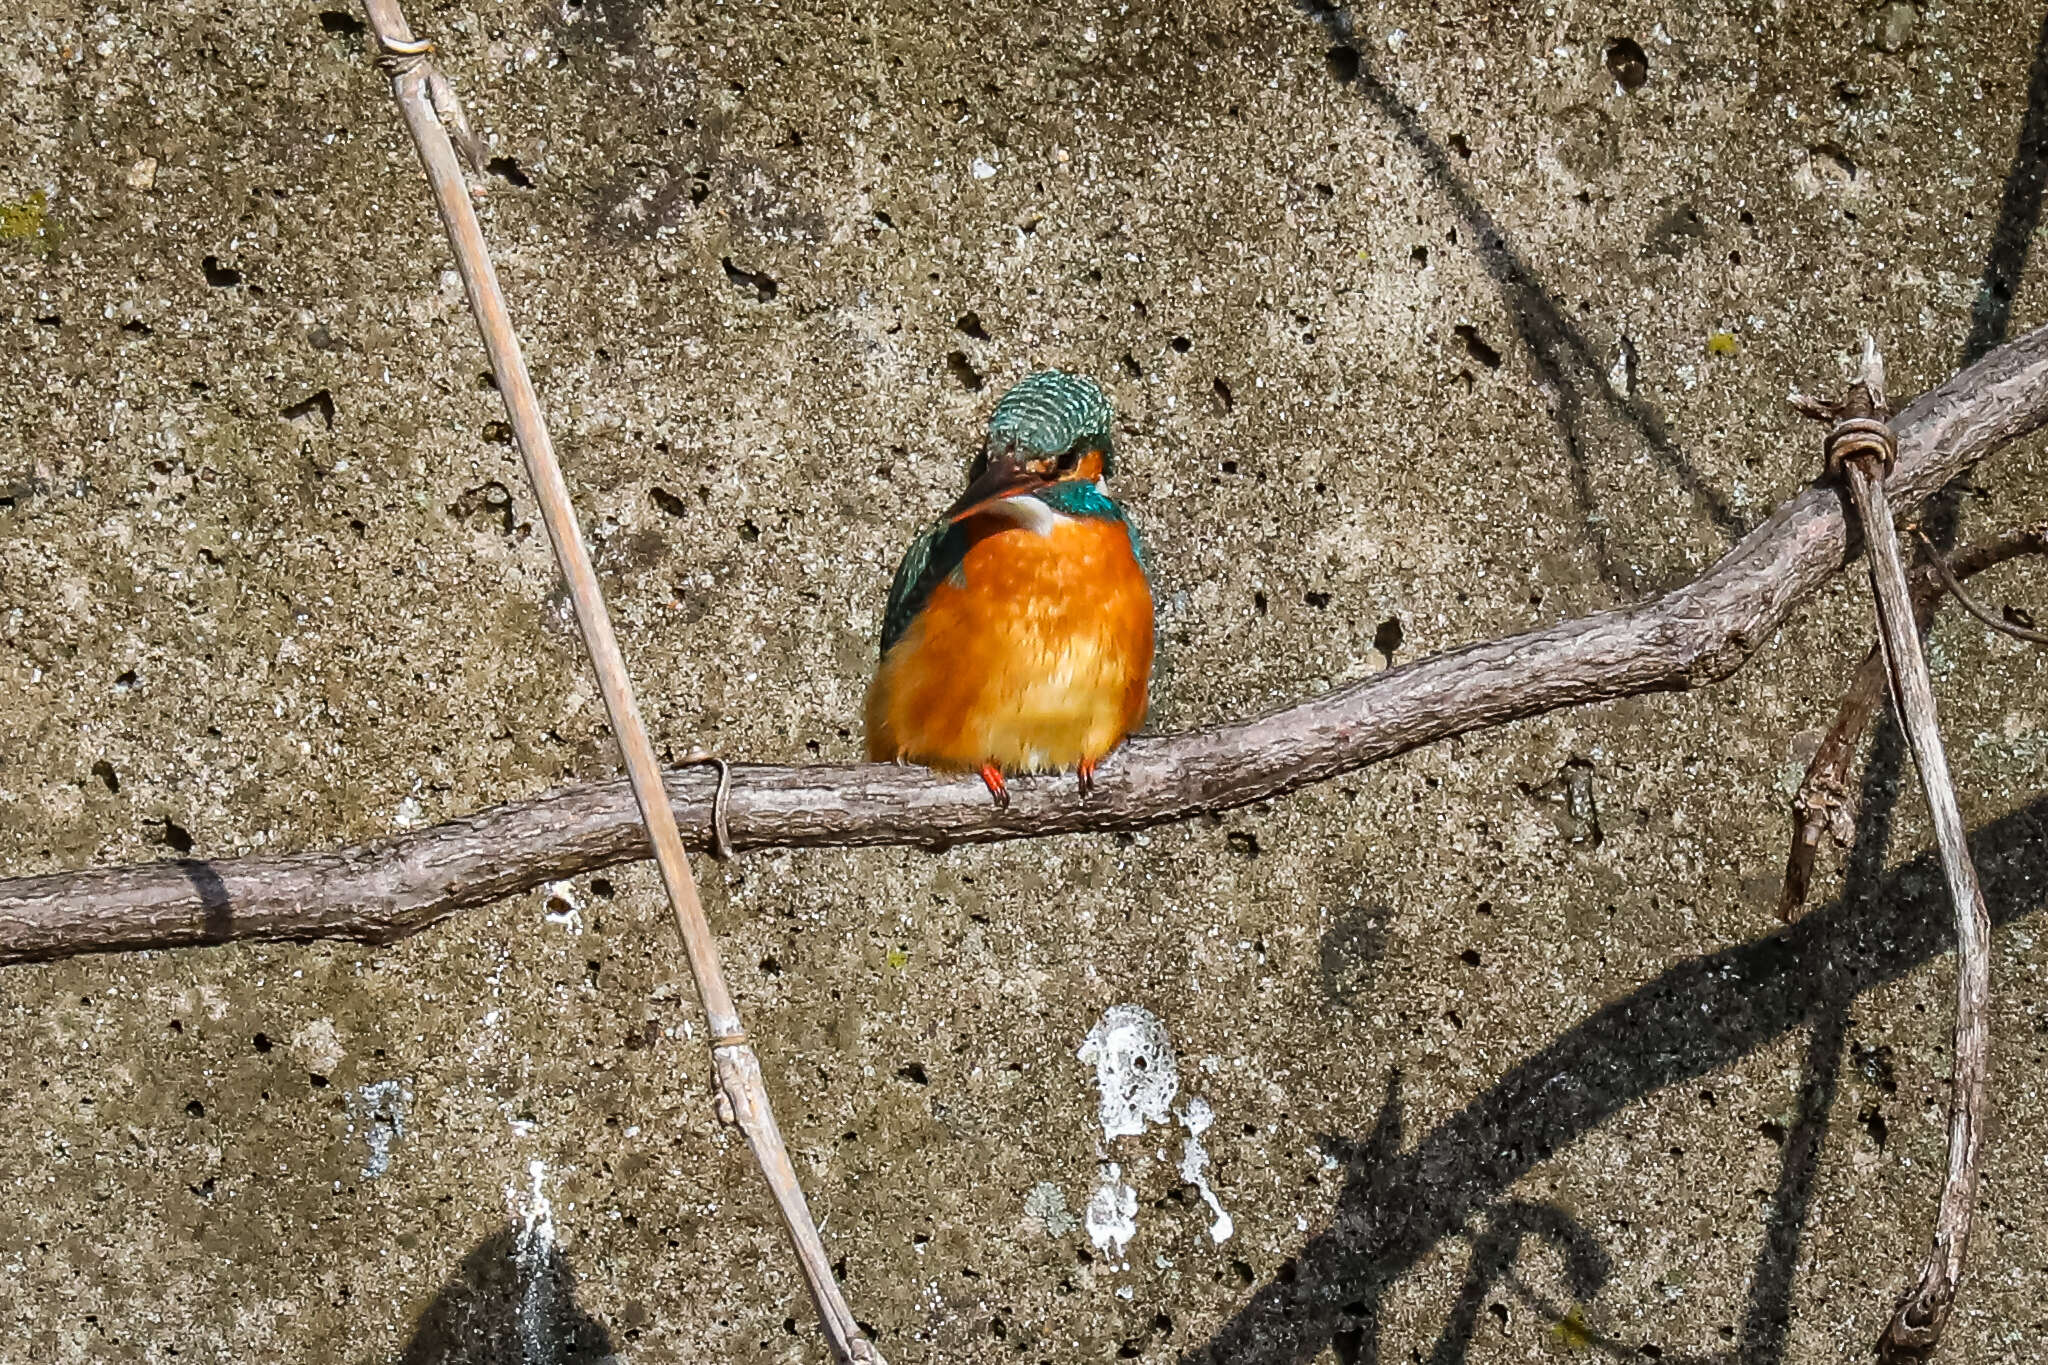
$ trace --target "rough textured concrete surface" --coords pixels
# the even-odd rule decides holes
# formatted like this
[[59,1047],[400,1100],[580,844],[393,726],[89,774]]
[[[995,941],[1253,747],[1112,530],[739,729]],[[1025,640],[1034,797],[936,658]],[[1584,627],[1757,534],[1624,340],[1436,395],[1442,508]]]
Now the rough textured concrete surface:
[[[2048,311],[2026,251],[2039,213],[2039,4],[1523,3],[991,5],[538,0],[413,7],[492,152],[483,216],[659,746],[786,762],[852,759],[888,572],[915,524],[951,500],[994,397],[1043,364],[1097,375],[1118,404],[1124,494],[1153,552],[1161,618],[1151,729],[1174,730],[1262,708],[1440,649],[1638,598],[1690,576],[1814,472],[1817,434],[1785,411],[1787,388],[1840,384],[1861,329],[1876,329],[1908,394]],[[892,1361],[1822,1361],[1861,1356],[1923,1250],[1942,1161],[1953,968],[1922,802],[1894,738],[1879,741],[1857,858],[1829,856],[1810,919],[1787,932],[1772,917],[1790,793],[1869,634],[1867,585],[1848,574],[1723,687],[1579,710],[1436,747],[1276,803],[1153,832],[957,850],[749,855],[699,873],[780,1117],[851,1300]],[[0,4],[0,872],[341,845],[616,770],[616,757],[421,174],[354,12],[341,4]],[[631,866],[471,913],[401,945],[240,947],[101,958],[0,971],[0,1356],[10,1361],[820,1361],[824,1348],[746,1154],[714,1120],[701,1022],[651,869]],[[2022,1360],[2048,1335],[2048,657],[1946,611],[1931,639],[1950,752],[1995,909],[1994,1110],[1971,1274],[1942,1360]],[[1962,540],[2048,514],[2048,454],[2030,441],[1979,467],[1953,513]],[[1106,1135],[1096,1076],[1136,1049],[1154,1086]],[[1983,580],[1984,595],[2048,615],[2048,570],[2019,564]]]

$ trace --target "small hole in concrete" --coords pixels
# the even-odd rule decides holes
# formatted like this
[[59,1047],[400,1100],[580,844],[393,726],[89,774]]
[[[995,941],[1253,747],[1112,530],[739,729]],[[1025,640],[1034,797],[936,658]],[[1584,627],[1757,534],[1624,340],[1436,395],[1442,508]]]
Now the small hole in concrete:
[[1488,369],[1498,369],[1502,360],[1501,354],[1482,339],[1475,327],[1469,324],[1459,324],[1454,330],[1470,355]]
[[530,188],[533,184],[531,177],[522,169],[515,158],[510,156],[502,156],[489,159],[485,168],[488,173],[518,188]]
[[1649,78],[1648,56],[1638,42],[1624,35],[1611,40],[1605,54],[1606,67],[1624,91],[1631,93],[1641,88]]
[[286,421],[309,428],[317,426],[331,432],[335,426],[336,408],[329,391],[322,389],[303,401],[283,408],[279,414]]
[[765,304],[774,300],[779,292],[779,284],[765,272],[753,272],[736,265],[730,256],[722,260],[722,266],[729,281],[742,292],[751,291],[758,302]]
[[984,384],[984,376],[976,370],[964,352],[956,350],[947,355],[947,366],[954,379],[966,392],[979,392]]
[[[1376,629],[1373,641],[1373,648],[1381,654],[1390,667],[1395,654],[1401,648],[1405,633],[1399,617],[1390,617],[1380,623]],[[1482,906],[1482,913],[1490,912],[1490,906]]]

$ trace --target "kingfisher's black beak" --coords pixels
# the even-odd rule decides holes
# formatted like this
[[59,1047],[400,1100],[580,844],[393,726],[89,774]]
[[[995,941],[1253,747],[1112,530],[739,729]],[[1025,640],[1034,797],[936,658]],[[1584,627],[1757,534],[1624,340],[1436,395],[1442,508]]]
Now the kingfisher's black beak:
[[949,523],[960,522],[987,508],[992,503],[1046,486],[1050,481],[1043,475],[1033,472],[1017,460],[1012,449],[1006,447],[989,451],[985,467],[945,515]]

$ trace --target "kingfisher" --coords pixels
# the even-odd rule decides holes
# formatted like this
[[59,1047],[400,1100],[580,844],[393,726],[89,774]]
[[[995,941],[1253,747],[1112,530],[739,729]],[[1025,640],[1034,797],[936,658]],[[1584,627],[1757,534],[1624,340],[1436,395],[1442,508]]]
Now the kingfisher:
[[1074,770],[1084,799],[1092,789],[1095,769],[1144,719],[1154,652],[1154,606],[1138,533],[1107,489],[1115,468],[1111,406],[1100,387],[1089,379],[1046,369],[1023,378],[997,402],[962,496],[912,542],[894,576],[882,625],[881,661],[865,702],[869,759],[915,762],[941,771],[979,772],[998,808],[1010,804],[1005,775]]

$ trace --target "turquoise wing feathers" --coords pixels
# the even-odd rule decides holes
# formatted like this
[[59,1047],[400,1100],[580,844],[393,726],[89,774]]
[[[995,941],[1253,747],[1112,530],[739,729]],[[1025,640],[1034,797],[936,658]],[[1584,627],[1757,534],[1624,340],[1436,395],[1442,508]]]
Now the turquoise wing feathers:
[[883,621],[880,650],[886,654],[924,608],[935,585],[960,569],[968,548],[968,537],[957,525],[941,522],[929,526],[914,540],[897,569],[891,586]]

